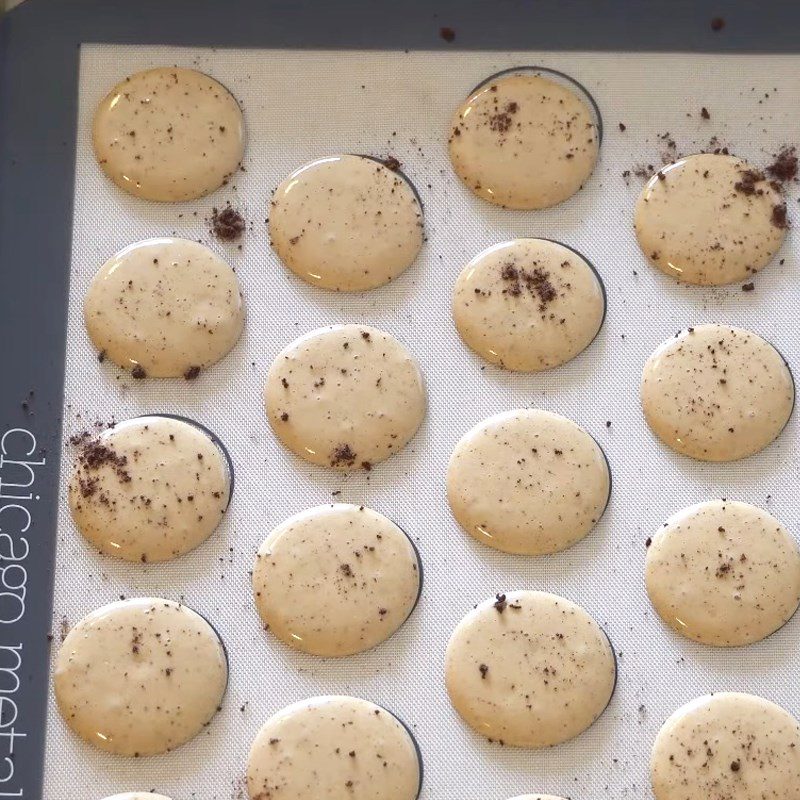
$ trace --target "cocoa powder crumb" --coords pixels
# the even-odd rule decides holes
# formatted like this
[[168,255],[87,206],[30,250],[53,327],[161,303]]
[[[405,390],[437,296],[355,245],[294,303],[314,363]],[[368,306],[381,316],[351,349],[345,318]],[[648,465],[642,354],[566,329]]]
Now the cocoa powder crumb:
[[212,209],[211,224],[212,233],[220,240],[225,241],[234,241],[240,238],[246,227],[245,221],[242,215],[229,205],[220,211],[216,207]]
[[785,203],[781,203],[773,206],[771,218],[771,221],[774,226],[779,229],[788,229],[789,225],[787,214],[787,207]]
[[738,192],[747,195],[761,194],[763,191],[756,188],[756,183],[764,180],[763,173],[750,169],[740,173],[741,179],[734,184],[734,189]]
[[344,443],[337,446],[331,453],[331,466],[337,466],[343,464],[350,466],[354,464],[357,456],[348,443]]
[[[131,477],[126,468],[128,463],[127,456],[116,453],[113,448],[98,440],[85,441],[89,437],[81,434],[71,437],[70,441],[75,444],[81,444],[82,448],[78,456],[78,482],[82,497],[87,498],[94,496],[97,492],[99,487],[99,478],[88,473],[96,472],[106,465],[110,466],[121,483],[127,483],[131,481]],[[102,495],[99,500],[103,501]]]
[[392,156],[387,156],[382,162],[388,169],[392,171],[397,171],[401,169],[402,164],[396,157]]
[[509,102],[505,107],[505,109],[494,114],[489,117],[489,128],[500,133],[505,133],[510,129],[512,122],[512,115],[516,113],[519,107],[516,102]]
[[542,312],[546,305],[554,300],[557,296],[557,291],[551,282],[549,273],[537,267],[530,271],[523,268],[517,268],[510,261],[501,266],[501,277],[508,285],[504,292],[513,297],[517,297],[522,294],[523,288],[528,290],[530,294],[538,298],[540,304],[539,308]]
[[786,146],[776,155],[773,163],[769,165],[766,169],[767,174],[778,181],[782,182],[786,182],[796,179],[798,172],[798,160],[795,146]]

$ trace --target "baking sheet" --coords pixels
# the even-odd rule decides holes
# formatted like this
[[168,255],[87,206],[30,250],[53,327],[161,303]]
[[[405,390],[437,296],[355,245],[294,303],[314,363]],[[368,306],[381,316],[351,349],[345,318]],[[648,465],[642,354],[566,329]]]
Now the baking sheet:
[[[749,327],[772,340],[798,372],[800,343],[791,326],[799,301],[796,237],[791,231],[777,262],[756,278],[756,290],[683,288],[646,265],[633,238],[631,210],[642,181],[621,174],[642,162],[657,164],[667,131],[686,154],[707,146],[712,136],[758,166],[782,144],[800,139],[795,110],[800,104],[799,57],[552,53],[440,53],[218,50],[88,45],[82,46],[65,401],[65,434],[102,422],[161,411],[191,416],[214,430],[232,452],[237,482],[233,503],[219,531],[197,551],[170,564],[141,567],[99,557],[86,546],[69,519],[63,492],[72,458],[63,461],[53,633],[120,595],[159,595],[183,600],[210,618],[228,644],[232,676],[225,707],[202,736],[171,754],[136,761],[98,754],[67,731],[51,701],[45,783],[47,800],[72,800],[76,785],[87,798],[152,787],[178,800],[241,798],[247,750],[259,727],[276,709],[313,694],[350,693],[384,704],[410,724],[426,763],[423,798],[497,800],[538,790],[571,798],[650,797],[647,763],[651,741],[668,713],[698,694],[725,689],[757,692],[800,714],[793,678],[800,619],[761,644],[737,651],[710,650],[676,637],[653,616],[643,586],[644,541],[671,512],[691,503],[721,495],[763,505],[798,533],[796,421],[769,450],[736,465],[699,464],[666,451],[648,432],[638,405],[638,376],[650,350],[682,326],[713,320]],[[530,752],[488,743],[461,723],[447,700],[442,678],[444,648],[451,630],[472,605],[498,591],[519,588],[552,590],[584,605],[607,630],[619,655],[620,679],[612,706],[595,726],[575,741],[547,751]],[[248,570],[257,547],[273,526],[297,511],[333,500],[368,504],[399,522],[420,548],[426,579],[419,608],[395,637],[369,653],[341,660],[320,660],[291,651],[262,631],[251,600]],[[533,560],[497,553],[464,535],[449,515],[443,476],[452,446],[468,428],[493,412],[533,405],[567,415],[590,430],[609,456],[614,482],[610,507],[592,535],[565,553]],[[371,323],[398,336],[417,355],[426,376],[430,402],[428,418],[410,447],[369,474],[343,476],[299,462],[275,442],[262,409],[261,389],[270,361],[285,344],[315,327],[340,322]],[[141,238],[173,234],[203,241],[229,260],[242,282],[248,314],[244,336],[229,357],[194,381],[132,381],[108,363],[100,365],[82,326],[81,300],[96,268],[115,251]],[[605,135],[596,174],[578,195],[557,208],[531,213],[496,209],[474,198],[452,175],[445,150],[451,112],[472,87],[497,69],[539,63],[572,74],[594,94],[604,117]],[[415,265],[390,286],[360,295],[332,294],[306,286],[283,268],[269,248],[265,222],[270,192],[292,169],[313,158],[341,151],[397,156],[424,198],[428,241]],[[104,178],[91,153],[90,121],[94,108],[113,83],[138,69],[171,63],[205,70],[229,87],[243,103],[249,138],[244,172],[209,199],[173,205],[149,204],[123,194]],[[461,344],[450,318],[450,291],[461,266],[484,247],[515,236],[540,236],[564,241],[591,259],[606,282],[609,308],[603,332],[586,352],[563,368],[542,375],[512,375],[484,364]],[[205,219],[228,199],[252,222],[241,249],[212,240]]]

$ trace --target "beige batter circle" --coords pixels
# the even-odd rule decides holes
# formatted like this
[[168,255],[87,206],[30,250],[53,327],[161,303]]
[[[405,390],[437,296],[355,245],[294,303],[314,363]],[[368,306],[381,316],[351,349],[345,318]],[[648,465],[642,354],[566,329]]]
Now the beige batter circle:
[[420,789],[421,769],[415,744],[405,727],[391,713],[368,701],[348,696],[326,696],[312,698],[284,708],[267,721],[256,737],[250,751],[247,768],[247,786],[251,800],[306,800],[312,796],[330,800],[416,800]]
[[762,798],[772,800],[800,800],[800,725],[786,710],[760,697],[738,693],[721,693],[696,699],[674,713],[661,728],[654,744],[651,761],[651,777],[655,800],[754,800]]
[[106,800],[171,800],[163,795],[151,793],[134,792],[132,793],[125,793],[116,795],[106,798]]
[[422,376],[416,361],[409,351],[391,335],[368,326],[351,324],[318,329],[293,342],[276,357],[269,370],[265,390],[265,400],[268,419],[276,435],[289,450],[310,462],[341,470],[368,469],[402,449],[415,434],[425,415],[426,397]]
[[175,377],[196,378],[200,371],[222,359],[236,344],[244,325],[244,308],[238,280],[229,265],[202,244],[182,239],[162,238],[138,242],[122,250],[106,262],[95,275],[84,299],[84,317],[87,331],[102,359],[107,358],[131,372],[134,377]]
[[423,242],[423,212],[415,192],[404,177],[375,159],[353,155],[339,155],[312,161],[288,176],[274,192],[269,219],[269,231],[272,246],[285,265],[301,278],[312,285],[340,291],[363,291],[383,285],[396,278],[414,262]]
[[175,602],[157,598],[136,598],[106,605],[84,617],[68,634],[57,656],[54,674],[55,697],[62,716],[71,729],[83,739],[101,750],[125,756],[145,756],[167,752],[195,737],[210,721],[220,706],[227,685],[228,669],[224,648],[216,632],[199,614]]
[[163,67],[140,72],[130,76],[115,86],[99,105],[93,122],[93,145],[99,164],[112,181],[127,192],[144,199],[160,201],[180,201],[198,198],[219,188],[240,166],[244,149],[244,126],[242,112],[236,100],[225,87],[209,76],[193,70],[176,67]]
[[209,537],[219,524],[229,502],[230,486],[227,461],[218,447],[204,431],[184,421],[160,416],[146,416],[120,423],[94,439],[82,440],[69,486],[68,497],[72,517],[81,534],[102,553],[126,560],[146,563],[169,560],[193,550]]
[[680,159],[658,171],[644,187],[636,205],[634,224],[640,247],[650,262],[663,272],[689,284],[720,285],[745,280],[769,263],[783,243],[786,231],[785,221],[773,218],[774,209],[785,209],[785,204],[780,191],[772,186],[765,176],[737,157],[717,154],[699,154]]
[[670,518],[652,539],[646,562],[646,586],[651,601],[663,621],[687,638],[706,644],[720,646],[739,646],[759,641],[782,627],[792,616],[800,603],[800,550],[784,526],[768,512],[746,503],[723,500],[714,500],[686,508]]
[[562,800],[564,799],[555,796],[549,795],[543,795],[537,794],[533,795],[529,794],[530,795],[524,795],[513,798],[510,800]]
[[603,514],[610,495],[610,473],[604,453],[591,436],[569,419],[543,410],[523,409],[505,412],[488,418],[469,431],[457,444],[450,459],[447,475],[447,497],[453,514],[463,529],[477,540],[496,549],[515,554],[536,555],[557,552],[568,548],[586,536]]
[[675,451],[703,461],[721,462],[741,459],[760,451],[777,438],[787,423],[793,409],[795,392],[792,376],[782,356],[771,344],[752,332],[729,326],[706,324],[686,329],[657,348],[645,364],[641,386],[641,396],[644,415],[653,433]]
[[456,282],[453,299],[453,312],[456,326],[463,341],[473,350],[489,362],[514,371],[533,372],[556,367],[574,358],[592,342],[600,329],[605,315],[605,296],[602,284],[594,269],[578,254],[561,244],[541,239],[519,239],[493,246],[476,256],[463,270]]
[[532,591],[516,591],[498,595],[480,604],[461,621],[453,632],[446,651],[445,668],[446,687],[454,707],[468,725],[487,738],[508,745],[530,748],[548,747],[574,738],[592,725],[609,704],[616,682],[615,658],[607,637],[592,617],[578,605],[552,594]]
[[514,209],[536,209],[556,205],[576,193],[592,173],[598,156],[599,134],[592,110],[573,90],[542,75],[528,72],[498,75],[476,89],[454,115],[449,142],[450,159],[457,176],[478,196],[495,204]]
[[265,626],[282,641],[305,652],[323,656],[343,656],[367,650],[388,639],[406,620],[415,606],[420,590],[420,570],[416,551],[405,533],[385,516],[363,506],[336,504],[311,509],[291,517],[272,531],[258,551],[253,572],[253,589],[257,608]]

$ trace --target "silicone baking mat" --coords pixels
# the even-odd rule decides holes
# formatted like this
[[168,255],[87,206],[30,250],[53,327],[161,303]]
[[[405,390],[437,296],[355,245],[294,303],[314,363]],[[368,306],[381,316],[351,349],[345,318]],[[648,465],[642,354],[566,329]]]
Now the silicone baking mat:
[[[573,798],[650,798],[647,764],[651,742],[667,714],[698,694],[725,689],[754,691],[800,713],[795,687],[800,620],[760,644],[733,652],[703,648],[668,632],[650,610],[643,586],[644,541],[675,509],[719,495],[763,505],[799,533],[796,421],[764,452],[737,464],[707,465],[675,455],[653,440],[637,403],[640,370],[651,349],[686,325],[713,320],[749,327],[773,341],[797,372],[800,342],[791,327],[799,303],[797,238],[791,230],[779,258],[755,279],[755,291],[682,287],[645,264],[632,234],[632,207],[643,181],[630,174],[640,164],[658,164],[671,139],[682,153],[708,148],[711,138],[759,166],[783,144],[799,140],[800,57],[542,52],[343,52],[193,49],[86,45],[81,52],[74,219],[67,341],[64,436],[105,421],[161,411],[189,416],[210,427],[230,449],[237,473],[234,499],[220,530],[196,552],[165,565],[130,565],[100,557],[85,544],[70,521],[63,494],[72,459],[67,446],[62,464],[53,630],[56,637],[92,609],[121,596],[154,595],[183,600],[212,620],[228,646],[232,677],[223,710],[200,737],[169,755],[131,761],[95,752],[69,732],[50,701],[44,797],[50,800],[104,796],[135,789],[155,789],[178,800],[241,798],[247,750],[260,725],[278,708],[314,694],[349,693],[376,701],[398,714],[413,730],[424,758],[423,798],[500,800],[529,791]],[[455,623],[476,603],[500,590],[538,588],[566,596],[585,606],[606,629],[618,654],[619,684],[611,706],[594,727],[571,743],[537,753],[490,744],[463,725],[448,703],[442,677],[444,648]],[[271,528],[295,512],[334,500],[367,504],[393,518],[415,539],[425,565],[425,584],[418,609],[395,637],[365,655],[323,661],[291,651],[263,631],[252,603],[248,571],[256,549]],[[513,557],[485,548],[462,533],[448,512],[443,478],[452,446],[471,425],[496,412],[528,405],[566,414],[590,431],[608,454],[614,479],[610,506],[594,532],[568,552],[541,558]],[[419,358],[429,393],[428,418],[409,447],[368,474],[341,475],[300,462],[280,448],[266,422],[260,393],[271,358],[292,339],[322,325],[348,322],[370,323],[397,335]],[[95,270],[115,251],[139,239],[167,234],[203,241],[229,261],[241,281],[248,315],[244,336],[228,358],[193,381],[133,381],[109,364],[99,364],[82,325],[82,297]],[[528,63],[562,70],[583,83],[596,99],[606,123],[600,162],[584,189],[556,209],[516,213],[492,207],[469,195],[450,170],[446,149],[450,113],[473,86],[495,71]],[[334,294],[304,285],[284,268],[269,248],[266,225],[270,192],[292,169],[313,158],[342,151],[396,156],[423,198],[428,239],[417,262],[391,286],[362,294]],[[149,204],[125,195],[104,178],[92,155],[90,125],[97,102],[116,81],[139,69],[165,64],[199,68],[219,79],[242,101],[249,136],[244,171],[209,199],[173,205]],[[582,252],[598,268],[608,291],[608,314],[602,333],[588,350],[565,367],[539,375],[513,375],[484,364],[461,344],[451,320],[450,295],[456,275],[471,257],[489,245],[521,235],[558,239]],[[213,240],[206,224],[212,208],[229,200],[249,221],[241,249]],[[793,188],[789,216],[798,216]]]

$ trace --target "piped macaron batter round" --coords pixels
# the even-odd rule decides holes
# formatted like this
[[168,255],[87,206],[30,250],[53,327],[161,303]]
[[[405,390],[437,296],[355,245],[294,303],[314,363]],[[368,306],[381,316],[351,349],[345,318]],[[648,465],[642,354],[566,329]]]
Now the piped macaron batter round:
[[211,720],[219,708],[227,685],[228,669],[224,647],[216,632],[203,617],[190,609],[173,601],[157,598],[137,598],[112,603],[100,608],[83,618],[67,635],[56,658],[54,680],[56,701],[64,721],[78,736],[101,750],[125,756],[146,756],[170,751],[198,735]]
[[778,437],[788,421],[794,405],[795,391],[792,375],[782,356],[773,346],[756,334],[744,329],[723,325],[705,324],[686,329],[657,348],[645,364],[641,386],[641,400],[646,421],[655,435],[675,451],[700,460],[717,462],[737,460],[751,455],[763,449]]
[[527,794],[529,795],[524,795],[513,798],[510,800],[562,800],[564,799],[554,796],[550,795],[532,794]]
[[452,121],[449,142],[449,154],[455,172],[474,194],[497,205],[517,209],[537,209],[555,205],[574,195],[591,175],[598,157],[600,134],[597,121],[590,105],[571,87],[531,70],[505,72],[490,79],[477,88],[457,110]]
[[416,361],[409,351],[393,336],[370,326],[349,324],[315,330],[292,343],[277,356],[270,367],[265,388],[266,410],[271,427],[284,446],[307,461],[341,470],[368,469],[402,449],[414,436],[426,413],[426,396],[422,376]]
[[171,800],[163,795],[153,793],[141,792],[134,792],[132,793],[126,793],[118,794],[107,798],[104,800]]
[[661,618],[680,634],[701,643],[719,646],[739,646],[759,641],[779,629],[792,617],[800,603],[800,550],[786,528],[767,511],[746,503],[726,500],[713,500],[686,508],[671,517],[652,538],[646,561],[646,586],[651,602]]
[[256,605],[265,627],[282,641],[305,652],[323,656],[344,656],[370,649],[390,637],[408,618],[419,596],[421,575],[416,551],[405,533],[385,516],[363,506],[335,504],[310,509],[292,517],[274,529],[258,550],[252,577]]
[[572,739],[591,726],[608,706],[616,684],[616,661],[608,639],[594,619],[583,608],[568,600],[548,593],[532,591],[516,591],[501,594],[480,604],[458,624],[448,643],[445,661],[446,687],[453,706],[469,726],[487,738],[509,745],[530,748],[548,747]]
[[465,267],[456,282],[453,298],[453,314],[460,337],[471,349],[488,361],[513,371],[534,372],[558,366],[574,358],[595,339],[605,316],[605,293],[597,273],[585,259],[560,243],[539,239],[518,239],[490,247],[478,255]]
[[654,743],[651,759],[651,779],[655,800],[754,800],[760,798],[779,800],[798,800],[800,796],[800,723],[782,707],[762,698],[747,694],[726,692],[698,698],[676,711],[662,727]]
[[96,437],[74,437],[79,448],[68,490],[68,500],[73,520],[84,537],[102,553],[129,561],[148,563],[168,560],[193,550],[209,537],[217,527],[227,507],[230,496],[230,478],[228,464],[219,447],[204,430],[185,421],[165,416],[145,416],[120,423]]
[[417,800],[421,781],[421,765],[415,742],[402,723],[386,710],[366,700],[344,696],[325,696],[312,698],[287,707],[278,712],[261,728],[252,745],[247,763],[247,788],[251,800],[306,800],[310,797],[323,797],[332,800]]
[[211,77],[195,70],[176,67],[161,67],[136,73],[117,84],[101,102],[95,114],[93,125],[93,141],[95,153],[101,168],[116,185],[137,197],[158,201],[180,201],[198,198],[219,188],[240,166],[244,149],[244,126],[242,112],[236,100],[227,89]]
[[502,413],[484,420],[464,435],[453,451],[447,471],[447,497],[454,516],[464,530],[480,542],[509,553],[536,555],[557,552],[568,548],[586,536],[602,516],[610,495],[610,471],[602,449],[586,431],[565,417],[538,409],[521,409]]
[[682,158],[660,169],[646,184],[637,202],[634,221],[637,238],[643,253],[652,264],[665,273],[690,284],[721,285],[748,279],[771,261],[784,241],[787,227],[785,203],[780,191],[763,174],[735,156],[716,154],[700,154]]
[[338,155],[317,160],[305,165],[288,176],[274,192],[270,210],[269,231],[272,246],[285,265],[301,278],[312,285],[340,291],[362,291],[378,287],[396,278],[413,263],[423,243],[423,212],[415,191],[401,174],[375,159],[354,155]]
[[204,245],[186,240],[173,238],[161,238],[138,242],[122,250],[106,262],[94,276],[84,300],[84,317],[87,331],[102,359],[107,358],[131,372],[133,377],[182,377],[193,379],[203,370],[222,359],[236,344],[244,325],[244,307],[238,280],[229,265]]

